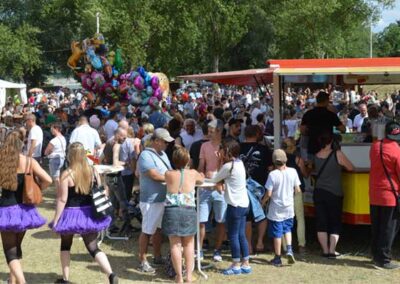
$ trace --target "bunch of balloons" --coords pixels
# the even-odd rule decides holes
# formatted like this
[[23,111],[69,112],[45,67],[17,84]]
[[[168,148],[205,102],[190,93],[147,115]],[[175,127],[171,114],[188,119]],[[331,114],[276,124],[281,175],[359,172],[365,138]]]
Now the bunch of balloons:
[[[122,58],[122,53],[120,49],[109,52],[102,34],[96,33],[93,38],[83,40],[82,42],[72,41],[71,46],[72,55],[69,58],[67,64],[70,68],[74,70],[81,82],[85,94],[90,101],[95,101],[97,105],[105,102],[113,104],[118,101],[129,103],[139,106],[146,106],[157,107],[160,101],[166,100],[170,92],[169,81],[166,75],[162,73],[155,73],[147,72],[143,67],[139,67],[127,73],[122,73],[124,62]],[[83,67],[78,66],[83,61]]]

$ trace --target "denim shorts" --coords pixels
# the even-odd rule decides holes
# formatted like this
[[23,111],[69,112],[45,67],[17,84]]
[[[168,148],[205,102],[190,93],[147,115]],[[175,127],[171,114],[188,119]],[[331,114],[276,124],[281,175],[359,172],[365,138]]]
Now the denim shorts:
[[218,223],[225,223],[225,218],[227,206],[223,195],[215,191],[204,190],[200,192],[200,204],[199,208],[200,220],[201,223],[205,223],[208,221],[211,210],[213,210],[215,221]]
[[60,157],[56,157],[54,158],[50,158],[49,161],[49,166],[50,176],[54,178],[56,178],[60,176],[60,172],[62,167],[63,167],[64,162],[64,158]]
[[283,221],[276,221],[268,220],[268,233],[269,237],[274,238],[280,238],[285,234],[291,232],[291,231],[293,227],[293,218],[290,218]]
[[176,207],[165,207],[164,213],[162,221],[162,230],[165,235],[170,236],[177,236],[181,237],[192,236],[196,234],[197,230],[197,215],[195,207],[188,207],[178,206]]

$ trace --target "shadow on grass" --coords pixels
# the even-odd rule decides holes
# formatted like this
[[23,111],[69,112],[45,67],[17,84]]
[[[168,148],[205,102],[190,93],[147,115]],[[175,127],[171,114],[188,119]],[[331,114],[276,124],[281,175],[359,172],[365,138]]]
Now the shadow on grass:
[[[44,273],[28,272],[24,272],[24,273],[27,283],[54,283],[54,281],[60,276],[55,273],[51,272],[52,273]],[[5,280],[9,278],[9,274],[4,272],[0,272],[0,279],[4,279]]]
[[[137,268],[139,264],[135,258],[131,256],[119,256],[107,255],[114,272],[117,274],[120,279],[127,280],[135,281],[158,282],[164,282],[172,280],[164,273],[164,266],[156,266],[156,273],[151,275],[138,271]],[[83,262],[88,264],[84,267],[94,271],[100,271],[100,267],[95,263],[93,261],[93,257],[92,259],[88,253],[86,254],[71,254],[71,262]]]
[[[44,231],[42,231],[36,232],[31,235],[33,238],[40,239],[59,239],[60,237],[55,233],[52,230],[48,229]],[[47,223],[46,225],[43,226],[47,226]]]

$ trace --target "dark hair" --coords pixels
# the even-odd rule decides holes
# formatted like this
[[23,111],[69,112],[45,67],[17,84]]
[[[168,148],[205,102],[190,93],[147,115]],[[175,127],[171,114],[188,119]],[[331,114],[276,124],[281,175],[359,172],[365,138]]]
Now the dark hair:
[[245,127],[244,134],[246,138],[258,137],[259,136],[259,132],[261,132],[261,130],[259,126],[257,125],[249,125]]
[[57,129],[60,133],[62,131],[62,127],[61,123],[57,122],[53,123],[51,125],[52,128]]
[[240,153],[240,144],[234,139],[229,137],[222,140],[221,147],[223,149],[228,160],[224,161],[225,162],[232,160],[239,157]]
[[[179,120],[175,118],[174,118],[170,120],[168,124],[168,130],[173,136],[171,136],[175,138],[180,135],[179,134],[182,127],[182,121]],[[176,137],[174,137],[175,135]]]
[[316,102],[319,103],[323,103],[329,101],[329,94],[323,91],[320,91],[317,96],[316,98]]
[[203,135],[208,135],[208,123],[211,121],[209,120],[205,120],[201,125],[201,130],[202,128]]
[[318,138],[318,144],[320,148],[321,149],[325,147],[333,142],[333,135],[332,133],[328,131],[324,131]]
[[256,119],[258,122],[262,122],[263,118],[264,120],[264,115],[265,114],[261,113],[257,115]]

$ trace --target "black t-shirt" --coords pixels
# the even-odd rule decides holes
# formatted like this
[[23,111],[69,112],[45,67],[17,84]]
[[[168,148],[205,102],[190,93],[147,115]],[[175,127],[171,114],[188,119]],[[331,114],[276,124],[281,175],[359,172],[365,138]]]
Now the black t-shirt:
[[244,142],[240,144],[240,158],[243,162],[245,166],[247,175],[256,181],[261,185],[264,186],[268,177],[269,172],[268,169],[272,164],[272,151],[266,146],[260,144],[256,142]]
[[214,116],[218,119],[223,119],[223,117],[224,109],[222,107],[218,107],[216,108],[215,108],[213,112]]
[[206,139],[203,139],[193,143],[190,148],[190,156],[192,160],[192,168],[197,170],[197,169],[199,165],[199,158],[201,147],[202,144],[210,140]]
[[342,124],[336,114],[330,111],[324,107],[316,107],[311,110],[306,112],[303,117],[301,124],[307,126],[308,130],[309,141],[308,146],[308,153],[313,154],[317,153],[320,149],[318,142],[318,138],[321,133],[328,132],[333,133],[333,127],[336,127]]

